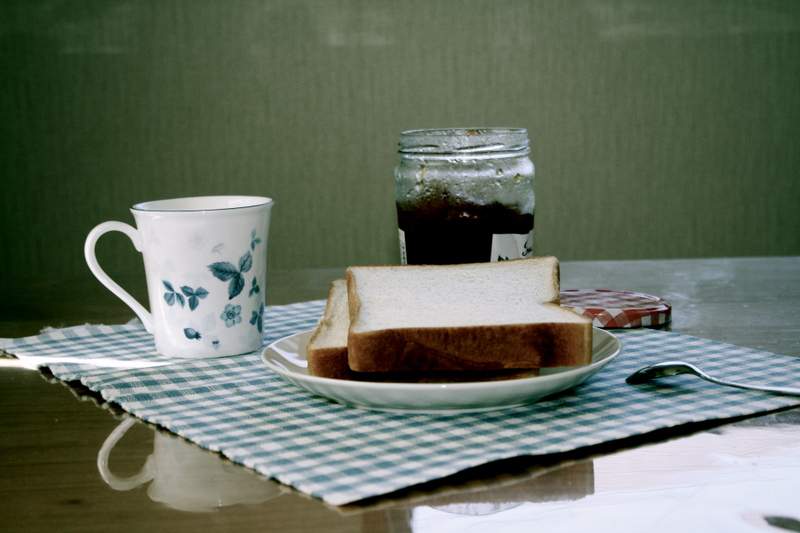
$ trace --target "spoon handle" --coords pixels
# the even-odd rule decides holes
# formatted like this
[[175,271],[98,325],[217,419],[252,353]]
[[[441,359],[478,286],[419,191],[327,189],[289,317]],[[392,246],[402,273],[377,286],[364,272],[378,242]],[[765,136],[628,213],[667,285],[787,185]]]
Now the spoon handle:
[[716,384],[734,387],[743,389],[774,393],[788,395],[800,395],[800,388],[769,386],[758,386],[729,381],[724,381],[705,374],[701,378]]

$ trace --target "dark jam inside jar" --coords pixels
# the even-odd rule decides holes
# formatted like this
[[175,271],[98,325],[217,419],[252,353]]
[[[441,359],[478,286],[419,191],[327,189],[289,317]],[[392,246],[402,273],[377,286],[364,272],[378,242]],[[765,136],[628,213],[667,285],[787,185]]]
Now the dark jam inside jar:
[[492,243],[494,236],[500,234],[531,234],[534,224],[534,214],[522,213],[517,208],[495,203],[480,205],[459,201],[445,195],[439,198],[410,203],[397,202],[398,225],[403,234],[406,260],[408,264],[448,264],[492,261]]

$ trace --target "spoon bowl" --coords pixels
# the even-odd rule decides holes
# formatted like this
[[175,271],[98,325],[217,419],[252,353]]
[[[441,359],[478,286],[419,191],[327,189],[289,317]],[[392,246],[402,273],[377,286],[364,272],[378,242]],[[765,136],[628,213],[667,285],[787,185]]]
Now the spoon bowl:
[[691,374],[700,375],[702,372],[696,367],[688,363],[677,361],[668,361],[645,367],[638,370],[626,378],[627,384],[640,384],[654,379],[682,374]]

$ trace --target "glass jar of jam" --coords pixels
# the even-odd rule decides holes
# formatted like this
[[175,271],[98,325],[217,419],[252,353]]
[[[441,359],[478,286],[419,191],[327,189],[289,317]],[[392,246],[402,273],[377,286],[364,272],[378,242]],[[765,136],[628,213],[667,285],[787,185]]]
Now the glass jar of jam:
[[447,264],[509,260],[530,256],[532,252],[535,202],[533,185],[534,171],[526,129],[494,128],[472,129],[431,129],[401,132],[399,147],[400,161],[395,170],[396,200],[402,264]]

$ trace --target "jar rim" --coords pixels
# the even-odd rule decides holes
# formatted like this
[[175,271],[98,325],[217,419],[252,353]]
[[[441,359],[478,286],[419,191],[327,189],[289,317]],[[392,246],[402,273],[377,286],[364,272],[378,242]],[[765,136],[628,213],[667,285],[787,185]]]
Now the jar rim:
[[401,131],[398,151],[402,154],[454,155],[511,153],[522,155],[528,153],[530,145],[526,128],[492,127],[478,127],[474,128],[451,128],[417,129]]

